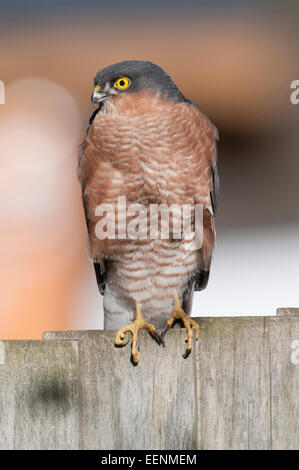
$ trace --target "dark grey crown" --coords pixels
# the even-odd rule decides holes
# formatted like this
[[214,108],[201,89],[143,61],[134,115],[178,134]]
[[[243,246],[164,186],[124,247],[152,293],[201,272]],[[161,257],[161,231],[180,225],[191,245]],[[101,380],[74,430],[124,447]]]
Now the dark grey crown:
[[99,71],[94,79],[95,83],[103,86],[108,82],[112,85],[119,78],[124,76],[130,78],[131,84],[129,88],[120,93],[130,93],[145,90],[149,90],[156,94],[165,97],[174,101],[187,101],[168,74],[160,67],[148,61],[143,61],[133,60],[131,61],[124,61],[109,66]]

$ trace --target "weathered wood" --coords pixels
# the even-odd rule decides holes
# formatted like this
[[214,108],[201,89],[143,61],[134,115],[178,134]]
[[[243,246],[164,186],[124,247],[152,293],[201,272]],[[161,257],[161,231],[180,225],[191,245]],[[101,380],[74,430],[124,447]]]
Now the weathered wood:
[[[194,447],[194,417],[197,416],[197,449],[262,449],[299,447],[298,418],[298,387],[299,365],[295,366],[290,362],[291,344],[294,338],[299,340],[299,319],[290,315],[286,317],[197,318],[201,328],[200,340],[196,347],[196,353],[186,361],[181,358],[184,330],[172,330],[167,334],[167,349],[159,348],[145,332],[140,338],[141,352],[140,364],[135,368],[128,363],[129,353],[128,348],[117,350],[113,348],[114,332],[54,332],[45,334],[45,338],[78,338],[80,346],[83,392],[83,409],[82,448],[134,449],[138,448],[181,449]],[[193,389],[194,358],[196,358],[196,400],[193,399]],[[103,379],[91,384],[89,379],[95,374]],[[107,363],[111,364],[107,373]]]
[[[270,375],[271,397],[271,433],[272,449],[299,449],[299,318],[294,316],[293,317],[277,318],[270,317],[267,321],[270,326]],[[298,353],[295,355],[294,347],[296,346]]]
[[83,331],[47,332],[44,336],[45,341],[0,341],[0,449],[9,449],[204,449],[299,449],[299,317],[287,308],[288,314],[274,317],[197,318],[201,326],[200,339],[187,361],[181,357],[184,349],[185,329],[170,330],[166,337],[166,348],[159,347],[146,332],[142,331],[139,338],[140,362],[135,368],[130,362],[130,345],[119,349],[114,347],[114,331]]
[[44,335],[45,339],[79,339],[80,370],[82,410],[81,449],[195,449],[197,445],[195,354],[185,360],[181,357],[185,347],[185,330],[177,329],[170,332],[166,340],[166,348],[159,347],[146,332],[142,330],[139,338],[140,352],[140,362],[135,368],[130,362],[130,346],[119,348],[114,347],[115,332],[105,331],[87,331],[49,332]]
[[78,353],[76,341],[56,341],[52,342],[38,341],[0,341],[0,449],[75,449],[79,447],[79,398]]
[[263,317],[258,318],[205,318],[197,319],[201,325],[201,333],[200,340],[197,344],[199,429],[198,445],[199,449],[269,449],[271,445],[270,434],[270,395],[269,372],[269,332]]
[[277,311],[277,316],[299,316],[299,308],[278,308]]

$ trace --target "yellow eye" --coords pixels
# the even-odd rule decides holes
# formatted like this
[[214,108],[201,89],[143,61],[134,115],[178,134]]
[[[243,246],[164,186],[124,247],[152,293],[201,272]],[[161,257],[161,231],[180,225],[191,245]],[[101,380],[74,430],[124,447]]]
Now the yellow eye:
[[129,78],[125,77],[120,77],[122,78],[117,79],[114,84],[114,87],[120,90],[123,90],[129,87],[131,83],[131,80]]

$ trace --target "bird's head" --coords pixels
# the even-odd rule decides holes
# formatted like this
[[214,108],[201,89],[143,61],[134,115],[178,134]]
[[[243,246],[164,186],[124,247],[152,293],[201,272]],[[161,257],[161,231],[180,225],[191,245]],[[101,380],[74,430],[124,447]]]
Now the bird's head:
[[185,101],[184,97],[166,72],[160,67],[148,61],[135,61],[131,60],[117,63],[109,66],[99,71],[94,80],[94,87],[91,99],[93,106],[99,105],[104,101],[110,99],[114,99],[114,97],[124,93],[134,93],[142,91],[148,91],[155,95],[160,95],[160,96],[173,101]]

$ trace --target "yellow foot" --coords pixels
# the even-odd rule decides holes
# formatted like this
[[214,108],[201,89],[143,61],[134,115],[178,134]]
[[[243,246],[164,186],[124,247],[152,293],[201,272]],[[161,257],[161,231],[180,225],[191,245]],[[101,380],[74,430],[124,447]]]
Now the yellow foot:
[[183,323],[187,331],[187,338],[186,336],[187,347],[185,352],[182,356],[186,359],[190,354],[192,350],[192,326],[196,332],[196,340],[200,339],[199,338],[199,334],[200,328],[199,324],[195,322],[192,318],[185,314],[184,310],[180,306],[178,294],[176,293],[174,296],[174,305],[172,313],[170,319],[166,322],[166,326],[162,332],[161,337],[162,335],[162,339],[166,333],[172,326],[175,320],[181,320]]
[[132,359],[135,364],[138,364],[139,360],[139,356],[137,348],[137,344],[138,334],[140,329],[146,329],[155,339],[160,345],[164,345],[163,339],[157,332],[155,327],[144,320],[139,304],[136,301],[136,317],[135,321],[131,324],[123,328],[118,331],[115,340],[115,346],[124,346],[129,342],[124,340],[125,336],[127,332],[132,332],[132,348],[131,346]]

